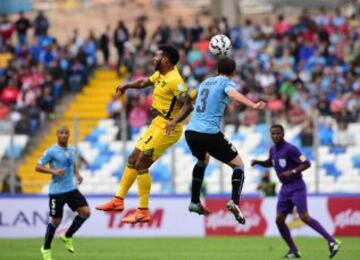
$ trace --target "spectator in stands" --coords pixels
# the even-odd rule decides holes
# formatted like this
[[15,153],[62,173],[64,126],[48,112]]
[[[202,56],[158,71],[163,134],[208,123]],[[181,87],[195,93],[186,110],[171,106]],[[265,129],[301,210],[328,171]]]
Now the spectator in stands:
[[34,30],[34,35],[38,37],[43,35],[47,35],[50,24],[47,18],[42,11],[39,11],[33,22]]
[[40,107],[42,112],[45,113],[45,117],[50,118],[48,119],[53,119],[54,115],[55,105],[55,100],[53,96],[51,94],[51,86],[47,85],[47,87],[45,84],[42,95],[40,99]]
[[5,43],[9,42],[15,29],[15,28],[12,22],[11,22],[6,14],[2,14],[0,20],[0,39],[2,39]]
[[10,110],[9,106],[5,105],[0,99],[0,120],[4,120],[8,118],[8,114],[9,115],[11,110]]
[[261,179],[261,181],[257,187],[257,190],[261,192],[265,197],[269,197],[276,196],[276,183],[272,180],[271,179],[270,173],[269,171],[265,171]]
[[15,27],[17,34],[18,39],[18,43],[19,45],[23,45],[27,43],[27,32],[30,28],[31,27],[31,23],[29,19],[26,17],[25,16],[23,12],[21,12],[20,11],[18,20],[15,23]]
[[111,100],[109,104],[107,106],[108,117],[110,118],[117,119],[119,118],[121,113],[123,110],[123,105],[121,101],[115,96],[117,95],[113,95]]
[[10,79],[8,85],[2,90],[1,95],[1,102],[7,105],[15,105],[17,100],[17,97],[19,93],[19,89],[18,88],[15,80],[14,79]]
[[116,70],[119,75],[121,75],[120,67],[122,66],[124,57],[125,48],[125,44],[129,39],[129,34],[128,30],[123,21],[120,20],[114,32],[114,37],[113,37],[115,48],[116,48],[118,57],[117,56]]
[[110,25],[107,25],[105,30],[101,35],[100,39],[99,40],[99,47],[101,51],[102,52],[104,65],[109,65],[110,49],[111,31]]
[[354,136],[352,136],[348,130],[348,126],[346,122],[344,121],[340,121],[338,124],[338,128],[334,133],[333,140],[333,144],[336,146],[344,147],[348,146],[356,144],[355,143]]
[[190,35],[191,43],[198,42],[200,40],[200,36],[202,35],[204,31],[204,27],[201,24],[199,18],[196,17],[194,21],[194,25],[190,28]]
[[314,128],[312,122],[313,121],[305,121],[302,127],[300,134],[300,138],[301,146],[304,147],[312,147],[313,145],[314,135],[313,137]]
[[146,110],[143,105],[139,103],[139,100],[135,99],[133,99],[132,102],[133,102],[132,106],[133,108],[130,113],[129,115],[128,124],[130,125],[131,129],[131,133],[134,134],[139,133],[141,127],[146,125],[148,120],[148,114]]
[[142,19],[140,18],[142,17],[138,18],[134,29],[132,35],[133,39],[133,43],[135,47],[137,50],[141,50],[144,49],[146,36],[147,36],[147,31],[144,24],[144,19]]

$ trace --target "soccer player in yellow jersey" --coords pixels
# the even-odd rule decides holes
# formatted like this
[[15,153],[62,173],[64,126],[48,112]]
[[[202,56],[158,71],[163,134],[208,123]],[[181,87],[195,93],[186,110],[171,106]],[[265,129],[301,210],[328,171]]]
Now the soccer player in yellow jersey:
[[96,207],[96,209],[106,211],[123,211],[124,207],[124,199],[133,183],[137,178],[139,201],[139,206],[135,213],[124,217],[122,221],[126,223],[134,223],[149,222],[151,218],[148,207],[149,201],[149,195],[151,187],[151,178],[149,172],[149,168],[168,148],[179,140],[182,134],[183,126],[181,123],[191,112],[193,108],[190,98],[187,93],[187,88],[176,66],[179,59],[179,53],[175,48],[169,45],[160,45],[152,60],[156,70],[149,78],[123,84],[117,87],[116,92],[119,95],[124,94],[126,90],[130,88],[139,89],[154,85],[153,96],[152,111],[155,116],[146,132],[139,139],[131,155],[129,156],[125,170],[121,179],[120,184],[115,196],[109,201]]

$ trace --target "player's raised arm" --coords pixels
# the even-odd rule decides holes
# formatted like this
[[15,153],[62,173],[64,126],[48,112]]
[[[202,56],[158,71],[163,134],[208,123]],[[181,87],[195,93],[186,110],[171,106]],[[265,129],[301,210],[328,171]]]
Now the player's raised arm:
[[266,104],[265,102],[261,101],[255,103],[249,99],[244,96],[244,95],[240,93],[235,89],[232,89],[227,92],[228,97],[231,99],[231,100],[239,102],[253,109],[261,109],[265,108]]
[[145,88],[154,84],[153,83],[150,79],[151,78],[144,78],[146,79],[141,79],[136,81],[125,83],[120,84],[116,89],[116,95],[119,96],[123,95],[126,91],[128,89],[140,89]]

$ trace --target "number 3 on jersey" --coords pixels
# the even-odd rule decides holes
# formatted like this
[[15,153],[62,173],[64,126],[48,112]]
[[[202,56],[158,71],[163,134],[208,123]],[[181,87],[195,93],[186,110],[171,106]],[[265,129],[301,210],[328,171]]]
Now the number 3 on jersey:
[[201,104],[196,107],[196,111],[200,113],[203,113],[205,111],[207,103],[207,99],[209,94],[209,89],[205,89],[207,88],[203,89],[200,93],[200,98],[201,98],[200,100]]

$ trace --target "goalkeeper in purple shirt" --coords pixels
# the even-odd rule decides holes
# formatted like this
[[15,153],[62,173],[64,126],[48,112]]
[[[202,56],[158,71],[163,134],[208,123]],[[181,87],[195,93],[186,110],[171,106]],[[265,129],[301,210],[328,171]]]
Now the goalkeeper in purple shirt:
[[330,254],[329,258],[333,258],[340,248],[341,242],[333,238],[323,227],[318,221],[314,219],[308,214],[306,192],[306,186],[302,177],[302,172],[310,167],[310,163],[305,156],[301,154],[298,148],[284,140],[284,129],[282,125],[273,125],[270,130],[271,137],[274,143],[270,150],[268,159],[264,161],[256,160],[252,160],[251,164],[252,166],[259,165],[265,167],[274,167],[278,177],[282,185],[278,197],[276,223],[282,237],[289,247],[289,252],[282,258],[301,258],[301,255],[291,236],[289,229],[285,222],[287,215],[292,212],[295,205],[302,221],[312,228],[326,239],[329,245]]

